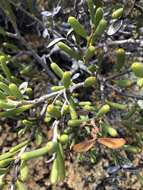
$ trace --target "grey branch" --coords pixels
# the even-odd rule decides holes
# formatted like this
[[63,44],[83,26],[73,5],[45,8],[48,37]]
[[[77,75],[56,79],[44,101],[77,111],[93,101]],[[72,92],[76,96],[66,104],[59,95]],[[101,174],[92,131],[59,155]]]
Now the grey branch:
[[130,44],[137,44],[141,46],[143,46],[143,40],[136,40],[131,38],[126,40],[121,40],[111,41],[113,40],[107,41],[108,46],[109,45],[117,45]]
[[[17,103],[18,108],[19,107],[23,105],[32,104],[35,106],[48,100],[49,99],[50,99],[58,95],[62,95],[64,93],[65,89],[61,90],[60,90],[56,92],[53,92],[49,94],[44,95],[39,98],[37,98],[33,100],[22,101],[21,103],[21,101]],[[69,92],[71,93],[75,90],[81,87],[83,87],[84,83],[85,82],[80,82],[82,83],[74,84],[71,88],[70,86]]]

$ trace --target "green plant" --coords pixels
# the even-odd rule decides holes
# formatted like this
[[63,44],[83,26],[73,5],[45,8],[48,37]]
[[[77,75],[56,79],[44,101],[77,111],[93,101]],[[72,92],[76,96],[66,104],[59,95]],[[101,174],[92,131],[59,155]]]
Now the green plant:
[[[135,100],[141,100],[143,97],[138,95],[133,95],[129,90],[136,85],[142,88],[143,68],[143,64],[138,62],[127,63],[126,56],[126,51],[122,48],[116,49],[114,53],[116,58],[113,66],[110,71],[102,75],[102,68],[104,60],[104,51],[102,47],[98,47],[101,41],[106,40],[105,32],[109,24],[104,15],[104,11],[102,7],[96,8],[91,0],[87,0],[88,7],[90,15],[90,20],[91,28],[87,32],[85,28],[73,15],[69,17],[68,22],[72,29],[72,34],[76,41],[73,48],[66,42],[61,41],[57,43],[58,47],[78,63],[80,62],[86,69],[86,78],[81,82],[77,83],[73,76],[72,71],[64,71],[58,64],[51,62],[52,75],[50,70],[48,73],[51,77],[55,74],[58,82],[50,88],[52,92],[35,99],[31,99],[32,89],[20,79],[13,74],[9,68],[9,63],[12,58],[8,55],[1,53],[0,58],[1,69],[3,73],[0,77],[0,118],[10,118],[14,120],[19,120],[25,127],[19,132],[19,136],[24,134],[32,128],[33,132],[29,139],[22,138],[23,142],[11,148],[7,152],[0,155],[0,185],[4,186],[3,178],[9,171],[13,167],[19,167],[20,172],[16,172],[15,184],[19,190],[25,190],[24,182],[26,181],[28,173],[28,161],[35,158],[48,154],[52,156],[51,183],[54,185],[65,178],[65,170],[64,159],[66,159],[66,150],[72,148],[76,152],[84,152],[91,151],[91,158],[96,155],[92,155],[94,149],[95,143],[99,143],[111,149],[122,149],[128,152],[139,153],[141,150],[143,136],[138,137],[140,130],[134,133],[133,145],[136,143],[136,146],[134,146],[126,144],[126,136],[120,139],[120,135],[109,120],[113,110],[119,110],[121,114],[121,123],[126,126],[131,135],[135,129],[129,126],[135,116],[142,120],[140,112],[142,108]],[[5,15],[9,17],[12,25],[17,35],[17,39],[25,45],[25,41],[19,33],[17,27],[15,17],[9,1],[1,1],[0,6],[5,7],[7,2],[7,8],[4,9]],[[88,90],[92,87],[97,97],[86,99],[84,101],[77,97],[75,93],[79,89]],[[44,138],[40,127],[38,121],[48,124],[52,133],[52,138],[43,146]],[[33,120],[28,116],[29,110],[41,107],[43,103],[47,106],[42,108],[44,108],[44,114],[40,115],[36,110]],[[124,8],[119,8],[112,13],[111,19],[121,19]],[[31,144],[31,139],[35,141],[38,147],[36,150],[27,151],[28,146]],[[135,74],[134,79],[129,78],[131,71]],[[40,58],[35,53],[34,54],[44,68]],[[109,90],[116,94],[115,96],[110,93],[110,96],[107,94]],[[23,76],[24,72],[22,67],[19,73]],[[97,59],[97,63],[92,63],[93,59]],[[138,122],[135,117],[134,126]],[[4,30],[1,34],[8,35]],[[82,142],[77,141],[79,136]],[[29,73],[29,67],[25,72]],[[64,119],[65,125],[61,124]],[[84,49],[81,47],[84,42]],[[91,132],[95,129],[95,133]],[[83,136],[79,135],[83,132]],[[31,50],[32,47],[27,48]],[[118,96],[120,97],[118,101]]]

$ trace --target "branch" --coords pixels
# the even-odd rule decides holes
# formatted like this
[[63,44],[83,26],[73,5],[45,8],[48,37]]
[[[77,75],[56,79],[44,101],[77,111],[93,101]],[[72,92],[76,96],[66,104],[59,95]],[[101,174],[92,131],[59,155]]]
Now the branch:
[[[17,106],[19,107],[23,105],[32,104],[35,106],[46,101],[51,98],[55,97],[55,96],[63,94],[65,91],[65,89],[61,90],[60,90],[56,92],[53,92],[49,94],[44,95],[39,98],[33,99],[35,100],[29,100],[21,102],[17,102]],[[70,86],[69,92],[71,93],[75,90],[81,87],[83,87],[84,82],[80,82],[82,83],[74,84],[71,88]]]
[[118,73],[114,75],[107,77],[105,77],[107,78],[103,80],[107,81],[117,78],[126,74],[129,74],[131,71],[131,69],[128,69],[120,73]]
[[143,7],[136,3],[135,4],[135,8],[139,10],[141,13],[142,15],[143,13]]
[[32,45],[29,45],[25,39],[19,34],[17,38],[27,49],[28,50],[30,51],[32,55],[45,70],[48,75],[49,75],[50,79],[53,79],[51,80],[55,83],[58,82],[57,78],[55,76],[52,71],[48,68],[46,61],[39,56],[33,49],[31,46]]
[[107,41],[108,46],[109,45],[119,45],[128,44],[132,44],[137,43],[135,44],[142,45],[143,44],[143,40],[136,40],[131,38],[126,40],[121,40],[111,41],[113,40]]
[[31,54],[35,59],[42,67],[43,68],[44,68],[46,72],[49,76],[51,80],[55,83],[59,81],[57,79],[51,70],[50,72],[50,69],[49,69],[45,60],[41,58],[31,46],[32,45],[29,45],[25,39],[21,36],[20,32],[16,29],[15,29],[17,33],[16,34],[8,32],[5,32],[5,33],[8,37],[16,39],[20,41],[22,45],[23,45],[25,46],[27,50],[31,52]]
[[143,100],[143,96],[139,95],[135,95],[124,92],[123,91],[123,90],[116,87],[106,82],[105,83],[104,85],[113,90],[117,93],[121,95],[120,96],[131,98],[138,100]]

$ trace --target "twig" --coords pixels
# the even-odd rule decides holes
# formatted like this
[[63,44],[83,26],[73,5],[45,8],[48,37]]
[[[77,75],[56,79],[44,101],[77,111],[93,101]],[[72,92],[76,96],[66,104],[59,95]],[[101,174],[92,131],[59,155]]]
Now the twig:
[[135,95],[127,93],[122,91],[122,89],[119,89],[112,85],[106,82],[105,81],[105,86],[106,86],[111,89],[118,93],[119,94],[124,97],[128,97],[131,98],[138,100],[143,100],[143,96],[139,95]]
[[17,39],[17,34],[16,34],[9,32],[5,31],[4,35],[5,35],[11,38]]
[[66,91],[64,91],[64,93],[65,103],[66,103],[70,104],[67,96]]
[[49,164],[50,163],[55,159],[56,155],[55,152],[50,159],[44,162],[47,163]]
[[61,109],[61,115],[63,115],[65,104],[66,106],[67,102],[65,99],[65,103],[64,101],[62,108]]
[[135,8],[138,9],[143,15],[143,7],[139,5],[136,3],[135,4]]
[[19,34],[17,38],[27,49],[28,50],[30,51],[32,55],[45,70],[46,72],[53,81],[55,84],[57,81],[57,79],[50,69],[48,68],[47,64],[44,59],[43,59],[35,52],[31,46],[32,45],[29,45],[23,37]]
[[81,87],[83,87],[84,83],[85,82],[83,82],[73,85],[69,90],[71,94],[74,90],[75,90]]
[[27,147],[27,145],[25,145],[21,150],[19,154],[17,156],[14,162],[14,169],[12,182],[11,186],[11,190],[14,190],[16,185],[16,182],[18,177],[19,167],[20,157],[23,153]]
[[[23,105],[31,104],[36,105],[40,103],[42,103],[46,101],[51,98],[55,97],[56,96],[64,93],[65,89],[61,90],[60,90],[56,92],[53,92],[49,94],[44,95],[39,98],[37,98],[33,100],[21,101],[23,102],[19,101],[21,102],[15,102],[18,104],[15,104],[19,107]],[[70,88],[69,90],[71,94],[74,90],[75,90],[83,86],[84,83],[82,81],[81,83],[75,84],[71,87]]]
[[131,71],[131,69],[128,69],[120,73],[107,77],[105,77],[107,78],[103,80],[107,81],[117,78],[126,74],[129,74]]
[[55,83],[57,82],[57,78],[55,76],[50,70],[47,65],[46,61],[39,56],[33,49],[31,46],[31,45],[28,44],[25,39],[21,36],[19,32],[16,34],[8,32],[5,32],[5,34],[9,37],[19,40],[22,44],[23,45],[25,46],[27,50],[31,52],[31,54],[35,59],[42,67],[43,68],[44,68],[46,72],[49,76],[51,80]]
[[131,38],[126,40],[121,40],[111,41],[111,40],[106,42],[108,43],[106,44],[111,45],[119,45],[128,44],[132,43],[130,44],[135,44],[142,45],[143,44],[143,40],[136,40]]
[[54,104],[58,98],[62,95],[62,93],[58,93],[60,94],[57,94],[52,103]]
[[52,126],[53,132],[53,139],[52,140],[53,142],[57,141],[58,135],[58,128],[59,120],[55,120]]

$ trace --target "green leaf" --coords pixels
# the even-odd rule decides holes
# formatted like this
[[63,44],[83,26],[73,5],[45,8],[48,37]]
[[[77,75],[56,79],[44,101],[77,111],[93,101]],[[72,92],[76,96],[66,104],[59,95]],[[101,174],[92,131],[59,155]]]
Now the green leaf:
[[83,26],[84,25],[81,25],[77,19],[75,17],[71,16],[68,18],[68,22],[74,30],[75,32],[76,33],[85,39],[87,39],[87,33]]

